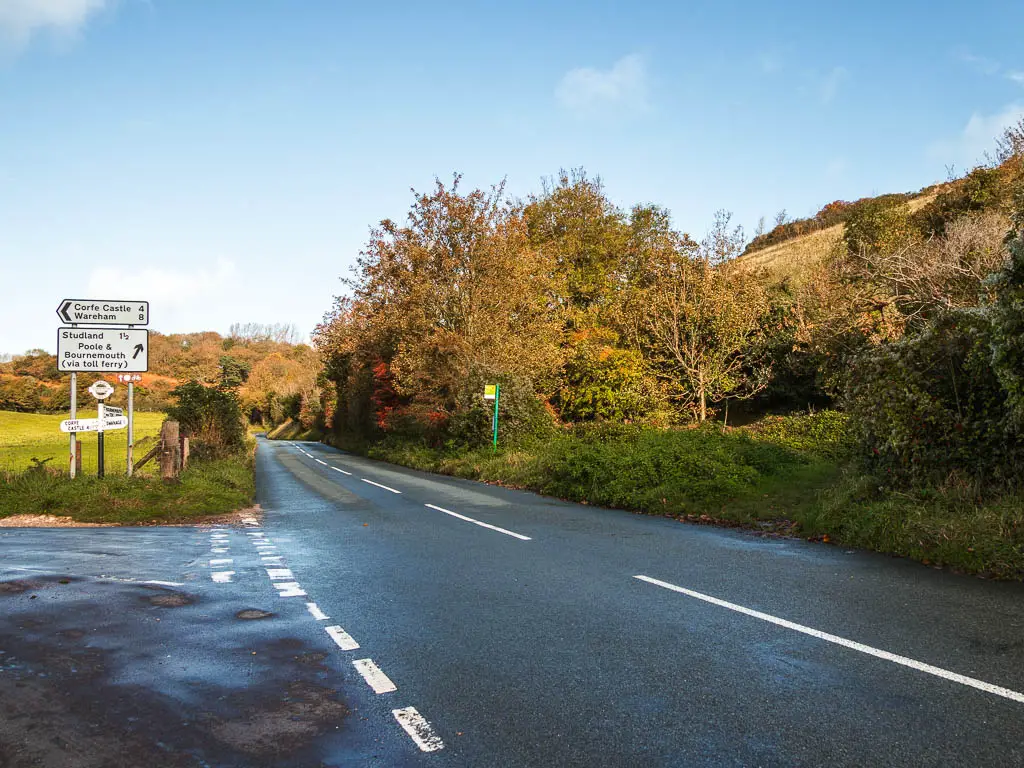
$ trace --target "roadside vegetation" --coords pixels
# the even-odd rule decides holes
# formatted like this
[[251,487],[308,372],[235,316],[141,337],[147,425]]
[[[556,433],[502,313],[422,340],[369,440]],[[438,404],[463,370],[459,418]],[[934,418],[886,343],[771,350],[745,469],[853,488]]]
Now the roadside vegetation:
[[[1024,578],[1024,238],[1024,120],[999,137],[992,160],[957,179],[914,193],[829,203],[813,218],[792,223],[783,213],[769,233],[761,226],[751,243],[723,210],[699,240],[676,228],[668,212],[654,204],[621,209],[610,202],[600,182],[581,171],[562,173],[525,200],[509,200],[501,187],[463,191],[459,178],[415,195],[405,222],[385,220],[373,231],[339,300],[313,337],[323,367],[297,407],[300,426],[322,430],[334,444],[402,464],[530,488],[569,499],[691,519],[778,528],[823,541],[873,549],[1004,578]],[[481,394],[489,383],[501,384],[499,451],[490,450],[490,407]],[[782,261],[803,245],[808,250],[790,265]]]
[[[253,455],[254,441],[247,436],[236,394],[229,388],[208,387],[192,381],[173,390],[168,415],[178,421],[183,434],[191,438],[191,461],[172,482],[159,479],[153,462],[129,478],[125,473],[125,430],[110,431],[106,436],[106,478],[95,477],[95,449],[83,453],[83,474],[71,480],[64,459],[68,449],[67,436],[57,430],[60,416],[0,412],[0,430],[5,467],[0,472],[0,519],[21,515],[51,515],[85,523],[107,523],[127,525],[195,522],[250,506],[255,496]],[[136,435],[148,432],[148,439],[137,443],[136,458],[140,458],[158,435],[164,414],[136,413]],[[83,443],[95,445],[95,434],[85,433]],[[120,433],[120,441],[110,438]],[[51,450],[59,460],[51,460]]]

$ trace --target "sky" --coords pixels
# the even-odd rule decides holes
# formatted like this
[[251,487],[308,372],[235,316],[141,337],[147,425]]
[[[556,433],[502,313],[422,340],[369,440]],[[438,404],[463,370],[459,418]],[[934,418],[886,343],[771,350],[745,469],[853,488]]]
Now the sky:
[[0,0],[0,354],[56,348],[57,306],[62,298],[149,300],[152,329],[166,333],[214,330],[225,334],[234,322],[293,323],[305,336],[330,308],[373,225],[385,218],[403,220],[416,191],[461,172],[466,188],[505,182],[510,196],[525,198],[561,169],[579,168],[600,177],[615,204],[657,203],[671,210],[676,228],[701,237],[721,208],[749,230],[784,207],[791,217],[809,216],[831,200],[919,189],[981,163],[1002,129],[1024,115],[1024,2],[862,2],[857,4],[733,2],[535,2],[353,3],[335,0]]

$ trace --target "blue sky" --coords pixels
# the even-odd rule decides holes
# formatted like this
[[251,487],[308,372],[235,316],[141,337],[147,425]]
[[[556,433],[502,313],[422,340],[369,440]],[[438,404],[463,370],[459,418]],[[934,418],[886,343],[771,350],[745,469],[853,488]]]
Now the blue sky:
[[718,208],[728,208],[748,230],[783,207],[793,216],[808,215],[833,199],[918,189],[979,162],[1003,127],[1024,113],[1024,4],[1017,2],[787,3],[784,10],[763,2],[361,3],[261,0],[0,0],[0,353],[55,347],[56,305],[62,297],[150,299],[152,328],[165,332],[227,329],[232,322],[290,322],[306,334],[326,312],[374,222],[403,216],[416,190],[460,170],[469,186],[505,180],[515,197],[539,190],[541,178],[579,165],[602,177],[611,199],[623,206],[652,201],[669,207],[679,228],[701,236]]

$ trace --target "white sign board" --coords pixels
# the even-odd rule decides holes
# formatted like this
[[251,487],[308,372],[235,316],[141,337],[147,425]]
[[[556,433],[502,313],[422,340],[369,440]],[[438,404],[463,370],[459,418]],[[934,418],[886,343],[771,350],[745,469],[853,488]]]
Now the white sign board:
[[71,324],[106,325],[147,325],[149,321],[149,303],[144,301],[105,300],[91,299],[64,299],[57,308],[57,313],[63,322]]
[[91,385],[88,390],[93,397],[99,400],[103,400],[108,397],[113,393],[114,389],[109,383],[103,380],[98,380]]
[[70,372],[144,372],[148,370],[148,331],[144,329],[105,329],[60,327],[58,331],[57,358],[58,370]]
[[120,407],[116,407],[104,404],[104,417],[107,418],[120,417],[124,415],[123,409]]
[[99,418],[91,419],[71,419],[65,420],[60,423],[60,430],[66,433],[70,433],[88,431],[98,431],[99,427]]
[[[73,433],[89,431],[99,431],[101,421],[97,418],[89,419],[73,419],[65,420],[60,423],[60,431],[67,433]],[[120,417],[106,418],[103,419],[103,427],[104,431],[108,430],[121,429],[127,427],[127,417],[119,416]]]

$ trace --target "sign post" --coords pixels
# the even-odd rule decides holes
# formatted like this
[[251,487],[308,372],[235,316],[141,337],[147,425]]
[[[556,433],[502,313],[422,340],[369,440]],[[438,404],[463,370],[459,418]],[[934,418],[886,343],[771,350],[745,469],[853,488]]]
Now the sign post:
[[[73,478],[77,475],[77,431],[94,431],[98,433],[98,476],[103,477],[105,472],[104,431],[128,427],[128,441],[126,474],[131,477],[133,470],[133,439],[134,383],[142,379],[137,374],[148,371],[148,330],[134,327],[149,325],[149,303],[145,301],[87,299],[65,299],[58,304],[56,311],[60,320],[69,326],[58,328],[57,365],[59,372],[71,372],[70,419],[61,423],[61,430],[70,434],[69,476]],[[78,420],[77,415],[77,372],[117,373],[119,382],[128,383],[128,414],[126,419],[121,408],[107,406],[102,402],[114,391],[109,382],[99,380],[88,389],[99,402],[97,419]]]
[[127,465],[126,470],[127,476],[131,477],[133,473],[134,461],[134,405],[133,401],[134,397],[134,383],[143,380],[140,374],[118,374],[117,378],[119,382],[128,384],[127,449]]
[[[88,390],[99,402],[98,407],[98,477],[102,479],[105,475],[104,433],[106,424],[105,406],[103,401],[113,393],[113,387],[107,382],[101,379],[93,383]],[[121,416],[120,409],[116,409],[116,416]]]
[[[71,375],[70,396],[70,419],[74,421],[77,417],[77,374],[73,372]],[[70,436],[70,455],[69,474],[72,479],[76,478],[77,458],[76,433],[71,431]]]
[[498,410],[500,394],[500,384],[490,384],[485,385],[484,400],[494,400],[494,408],[492,421],[493,435],[493,448],[496,452],[497,447],[498,433]]

